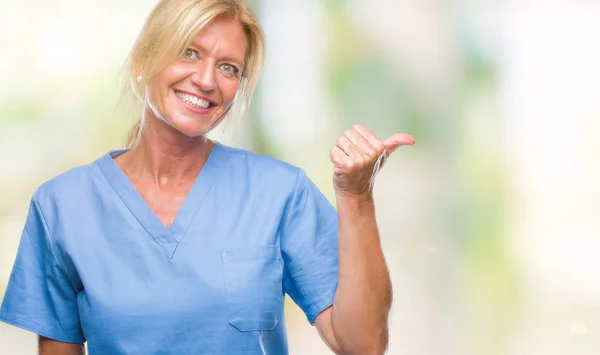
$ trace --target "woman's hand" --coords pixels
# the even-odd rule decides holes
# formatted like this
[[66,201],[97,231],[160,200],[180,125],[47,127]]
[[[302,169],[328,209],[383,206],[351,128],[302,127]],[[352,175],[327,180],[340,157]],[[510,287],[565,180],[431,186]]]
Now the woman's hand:
[[334,165],[334,186],[337,196],[351,198],[371,198],[372,183],[375,175],[385,162],[386,158],[400,146],[405,145],[415,145],[415,139],[410,135],[402,133],[396,133],[382,142],[376,137],[371,130],[363,125],[359,124],[346,131],[343,136],[338,139],[337,145],[330,150],[330,158]]

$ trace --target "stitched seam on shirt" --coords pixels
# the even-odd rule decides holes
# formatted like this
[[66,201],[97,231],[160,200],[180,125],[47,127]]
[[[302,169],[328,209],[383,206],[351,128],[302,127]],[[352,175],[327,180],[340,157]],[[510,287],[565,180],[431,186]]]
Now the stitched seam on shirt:
[[[119,205],[123,205],[138,222],[141,227],[145,230],[148,235],[160,245],[161,243],[155,238],[151,232],[141,220],[138,216],[124,200],[123,197],[113,186],[107,175],[101,167],[99,163],[95,164],[94,165],[99,172],[102,177],[104,182],[108,187],[111,192],[117,197],[116,201],[120,201]],[[118,207],[114,199],[111,199],[112,204]],[[111,160],[110,152],[108,153]]]
[[335,290],[333,292],[329,292],[323,296],[319,298],[310,305],[309,310],[311,310],[316,307],[321,305],[322,301],[329,298],[329,296],[334,295],[336,294],[337,286]]
[[[292,275],[290,272],[289,268],[284,262],[284,266],[287,271],[288,277],[288,278],[293,286],[294,291],[295,290],[299,297],[305,297],[303,296],[305,295],[301,294],[301,290],[298,288],[296,280]],[[289,292],[285,292],[285,289],[284,292],[289,294]]]
[[[311,317],[312,322],[314,322],[314,319],[325,309],[321,309],[319,313],[313,316],[312,313],[314,313],[316,309],[325,307],[324,306],[324,300],[326,300],[335,295],[337,291],[337,285],[335,290],[332,292],[328,292],[328,293],[311,304],[307,312]],[[328,305],[328,307],[333,305],[333,303],[330,305]],[[328,300],[327,304],[330,304]]]
[[297,179],[293,197],[291,203],[290,202],[290,207],[285,217],[284,218],[283,224],[284,230],[295,203],[298,195],[298,193],[300,182],[300,176],[302,172],[303,172],[301,168],[297,168]]
[[[40,323],[28,317],[23,316],[18,314],[6,311],[2,311],[0,314],[1,316],[3,314],[9,316],[11,321],[13,320],[17,323],[25,322],[31,325],[37,326],[41,327],[50,332],[55,332],[58,330],[54,327],[46,324]],[[74,337],[81,338],[81,334],[78,332],[73,332],[65,331],[61,326],[61,333],[67,337]]]
[[[174,255],[182,241],[184,239],[188,232],[191,227],[198,216],[198,213],[202,207],[207,197],[213,189],[216,184],[218,179],[218,174],[213,180],[210,187],[208,189],[201,202],[201,203],[195,211],[195,213],[191,220],[189,224],[183,232],[181,238],[176,244],[175,251],[174,249],[173,255]],[[226,166],[229,166],[231,163],[231,159],[227,159]],[[227,154],[231,154],[230,152],[226,152]],[[212,148],[215,149],[215,147]]]
[[[291,202],[290,207],[284,217],[281,226],[285,232],[287,222],[293,208],[295,202],[297,198],[300,182],[300,175],[302,171],[302,168],[297,168],[297,179],[293,197]],[[294,289],[299,292],[300,291],[297,286],[296,281],[290,272],[289,266],[295,261],[293,259],[289,265],[284,262],[284,266],[287,271],[288,277],[293,285]],[[285,237],[283,234],[281,238]]]
[[[283,225],[284,231],[286,228],[286,226],[290,215],[298,197],[298,193],[300,184],[301,176],[299,175],[304,174],[305,176],[305,174],[303,170],[304,169],[298,168],[298,172],[296,185],[294,195],[288,211],[285,217]],[[297,261],[297,259],[295,260],[291,260],[291,262],[285,267],[289,270],[292,265]]]
[[33,201],[37,211],[39,213],[45,232],[52,254],[62,272],[69,278],[69,285],[76,294],[77,292],[72,283],[71,276],[66,272],[66,268],[62,264],[60,260],[56,255],[54,250],[53,243],[50,231],[46,220],[43,214],[40,203],[34,195]]
[[[73,284],[71,279],[71,275],[67,272],[61,261],[57,256],[54,249],[51,234],[46,220],[41,208],[41,205],[36,197],[37,193],[34,196],[33,201],[37,211],[39,214],[45,231],[46,237],[49,243],[49,246],[55,261],[58,265],[58,267],[67,277],[69,282],[68,283],[72,291],[76,294],[77,292]],[[65,330],[62,325],[60,321],[57,321],[57,323],[64,335],[65,334],[73,334],[70,332]],[[78,333],[77,336],[81,336]]]

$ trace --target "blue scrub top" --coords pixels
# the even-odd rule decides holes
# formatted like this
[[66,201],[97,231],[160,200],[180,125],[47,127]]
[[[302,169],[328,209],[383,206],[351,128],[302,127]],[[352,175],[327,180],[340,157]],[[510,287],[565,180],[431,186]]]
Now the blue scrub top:
[[91,164],[73,169],[43,184],[34,194],[14,265],[0,312],[0,320],[58,341],[80,343],[87,341],[89,354],[288,354],[284,316],[284,294],[288,294],[298,304],[312,324],[317,315],[332,304],[338,280],[337,212],[301,169],[274,159],[216,143],[169,230],[161,223],[113,159],[124,151],[112,151]]

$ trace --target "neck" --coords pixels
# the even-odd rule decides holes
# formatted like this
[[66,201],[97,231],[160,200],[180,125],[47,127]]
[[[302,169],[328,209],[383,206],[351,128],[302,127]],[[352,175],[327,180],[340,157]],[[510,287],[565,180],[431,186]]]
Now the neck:
[[129,175],[138,179],[151,180],[158,185],[163,185],[168,182],[176,182],[195,178],[202,168],[214,146],[213,142],[204,135],[196,137],[187,137],[160,119],[147,116],[142,125],[140,137],[136,143],[127,153],[122,155],[117,163]]

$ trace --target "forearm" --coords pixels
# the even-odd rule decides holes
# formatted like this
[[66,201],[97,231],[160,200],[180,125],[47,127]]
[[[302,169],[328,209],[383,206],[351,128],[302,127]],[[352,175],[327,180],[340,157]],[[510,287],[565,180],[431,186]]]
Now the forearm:
[[375,218],[375,208],[371,194],[367,196],[350,198],[337,195],[337,206],[339,217],[339,281],[332,312],[332,324],[336,340],[340,349],[343,354],[383,354],[387,346],[388,340],[388,329],[387,320],[392,298],[391,284],[388,270],[381,247],[378,229]]

